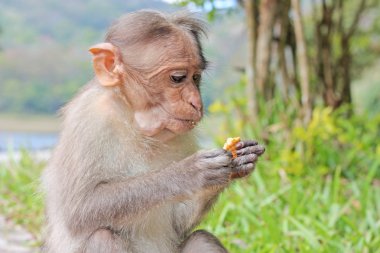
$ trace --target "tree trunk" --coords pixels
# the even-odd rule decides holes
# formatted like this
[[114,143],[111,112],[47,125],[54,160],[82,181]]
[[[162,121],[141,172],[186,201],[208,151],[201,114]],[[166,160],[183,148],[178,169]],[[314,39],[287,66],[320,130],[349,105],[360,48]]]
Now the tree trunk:
[[278,45],[277,49],[278,59],[278,69],[280,70],[282,82],[280,91],[285,102],[289,101],[289,90],[292,83],[291,77],[290,77],[288,69],[288,65],[286,57],[286,45],[287,47],[289,28],[290,28],[288,12],[289,12],[290,2],[289,0],[284,0],[286,1],[281,2],[281,13],[279,13],[278,22],[279,27],[280,25],[280,31]]
[[337,71],[334,69],[335,65],[331,56],[333,26],[334,24],[333,19],[333,15],[335,6],[328,6],[325,0],[323,0],[321,5],[322,9],[322,17],[320,21],[316,23],[316,36],[317,46],[318,72],[317,70],[319,80],[323,85],[323,97],[325,105],[336,108],[339,102],[335,92],[336,81],[337,75],[333,73]]
[[[347,31],[342,34],[341,38],[341,42],[342,54],[341,58],[342,80],[341,104],[352,104],[351,89],[351,69],[352,57],[351,53],[350,42],[352,37],[356,31],[360,19],[363,13],[367,7],[367,0],[361,0],[361,1],[357,9],[352,22]],[[343,21],[343,15],[342,17],[342,23]]]
[[259,14],[260,12],[260,22],[258,28],[257,46],[256,73],[256,82],[259,94],[263,96],[265,89],[265,85],[268,79],[269,71],[269,67],[271,56],[271,45],[273,28],[275,16],[277,10],[278,0],[261,0]]
[[350,48],[349,41],[346,37],[342,37],[341,40],[342,53],[341,62],[341,66],[340,66],[342,70],[341,75],[342,73],[342,85],[343,85],[341,93],[341,103],[350,104],[351,104],[352,100],[351,95],[351,62],[352,60]]
[[297,55],[299,66],[300,81],[301,87],[301,102],[303,109],[303,118],[305,123],[309,122],[311,118],[311,106],[310,93],[309,76],[309,72],[307,52],[304,34],[303,30],[303,26],[299,0],[291,0],[292,6],[294,13],[294,25],[296,41]]
[[[352,101],[351,94],[351,72],[352,56],[350,46],[350,44],[352,37],[356,31],[360,18],[367,7],[367,0],[361,0],[359,3],[353,16],[353,21],[349,26],[345,25],[347,22],[344,16],[344,5],[347,1],[341,0],[332,1],[328,5],[326,0],[322,0],[322,19],[317,23],[316,30],[316,39],[318,46],[318,51],[317,55],[318,61],[318,78],[324,85],[323,97],[326,105],[334,108],[334,109],[345,103],[349,105]],[[337,59],[332,59],[333,41],[334,36],[340,39],[341,56]]]
[[251,0],[246,0],[244,5],[246,14],[246,18],[248,39],[248,60],[246,72],[247,74],[247,89],[248,111],[248,116],[251,123],[256,122],[257,118],[258,111],[257,94],[257,90],[255,84],[255,79],[254,75],[256,74],[256,70],[255,66],[256,60],[256,49],[257,29],[256,16],[255,14],[256,10],[256,6],[255,1]]

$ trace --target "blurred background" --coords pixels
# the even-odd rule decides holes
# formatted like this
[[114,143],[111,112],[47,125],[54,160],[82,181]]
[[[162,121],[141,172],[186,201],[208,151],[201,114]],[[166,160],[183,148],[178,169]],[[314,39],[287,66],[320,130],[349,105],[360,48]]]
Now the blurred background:
[[0,252],[39,252],[43,220],[43,198],[39,192],[39,176],[58,138],[59,125],[58,110],[93,76],[90,53],[86,50],[92,45],[102,41],[107,27],[123,13],[146,8],[169,12],[185,8],[196,12],[209,22],[209,36],[204,41],[205,56],[212,62],[203,80],[202,93],[207,110],[205,119],[201,125],[201,145],[205,148],[220,147],[227,137],[234,136],[260,140],[267,150],[252,176],[235,183],[221,196],[220,200],[201,227],[216,233],[232,252],[380,252],[380,13],[380,0],[142,0],[136,1],[114,0],[61,1],[55,0],[0,0]]

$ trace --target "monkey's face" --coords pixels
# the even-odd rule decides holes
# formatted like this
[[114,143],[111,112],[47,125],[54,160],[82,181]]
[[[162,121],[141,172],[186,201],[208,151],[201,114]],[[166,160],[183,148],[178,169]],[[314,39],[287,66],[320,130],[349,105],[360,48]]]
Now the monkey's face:
[[206,63],[202,55],[200,47],[192,35],[182,32],[177,32],[168,38],[164,38],[153,43],[140,43],[127,49],[120,50],[111,43],[102,43],[95,46],[90,49],[94,56],[94,67],[98,81],[104,86],[123,86],[122,90],[133,111],[135,125],[143,135],[157,138],[164,141],[193,129],[203,116],[203,107],[199,88],[202,72],[205,68]]
[[[199,88],[203,69],[203,65],[199,56],[195,48],[187,47],[186,51],[175,51],[166,54],[165,64],[158,65],[148,77],[146,83],[141,86],[143,90],[140,94],[141,99],[146,102],[142,105],[136,106],[135,119],[137,125],[143,134],[150,136],[157,136],[164,132],[168,135],[169,132],[172,136],[186,132],[194,128],[201,119],[203,115],[203,106]],[[194,50],[189,52],[190,48]]]

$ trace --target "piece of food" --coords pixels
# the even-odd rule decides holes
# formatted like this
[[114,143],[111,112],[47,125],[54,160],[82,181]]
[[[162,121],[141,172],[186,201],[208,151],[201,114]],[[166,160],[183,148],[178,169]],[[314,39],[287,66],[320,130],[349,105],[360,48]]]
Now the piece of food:
[[233,158],[237,158],[236,148],[236,144],[241,141],[240,137],[235,137],[233,138],[228,138],[225,143],[223,147],[223,149],[231,152],[233,156]]

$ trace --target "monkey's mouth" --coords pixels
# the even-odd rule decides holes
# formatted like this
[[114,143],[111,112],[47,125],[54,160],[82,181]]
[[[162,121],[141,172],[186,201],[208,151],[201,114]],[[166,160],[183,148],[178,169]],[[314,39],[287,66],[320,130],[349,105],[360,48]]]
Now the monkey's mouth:
[[200,121],[193,119],[186,119],[173,117],[171,121],[166,125],[166,128],[174,133],[179,134],[185,133],[195,128],[197,124]]
[[190,126],[191,128],[195,127],[200,120],[191,119],[187,119],[175,118],[175,120],[176,120],[187,126]]
[[175,121],[176,123],[173,122],[175,126],[175,128],[178,128],[178,131],[173,131],[176,132],[184,132],[187,130],[192,129],[199,123],[203,116],[203,111],[200,111],[198,115],[188,115],[187,117],[185,116],[184,118],[180,117],[176,117],[174,113],[172,113],[164,107],[161,107],[163,111],[167,113],[171,119]]

